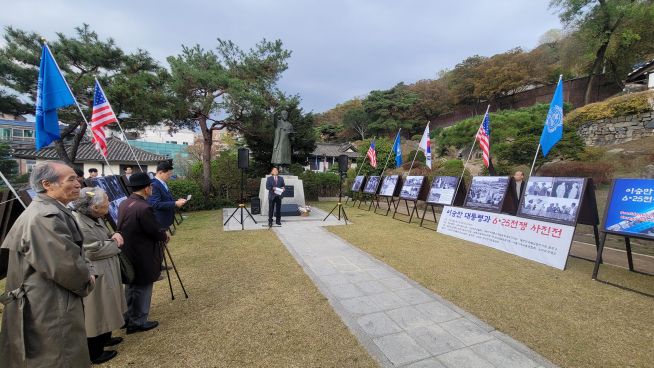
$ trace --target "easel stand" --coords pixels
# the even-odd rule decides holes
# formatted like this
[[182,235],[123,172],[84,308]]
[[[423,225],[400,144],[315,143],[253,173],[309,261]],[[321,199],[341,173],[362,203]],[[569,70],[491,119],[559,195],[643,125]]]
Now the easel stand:
[[[597,257],[596,258],[592,276],[592,280],[597,280],[597,276],[599,271],[599,267],[602,262],[602,256],[608,233],[604,232],[601,238],[597,253]],[[630,272],[636,272],[633,265],[632,251],[631,248],[630,237],[624,235],[625,246],[627,255],[628,267]]]
[[394,197],[383,196],[386,200],[387,207],[386,212],[385,214],[379,213],[377,213],[377,209],[381,209],[381,207],[378,202],[374,212],[376,214],[387,216],[390,212],[392,208],[395,208],[395,202]]
[[379,195],[377,194],[375,194],[371,196],[370,204],[367,210],[370,212],[374,204],[375,210],[376,213],[376,209],[379,208]]
[[367,204],[368,200],[367,194],[365,193],[361,193],[360,196],[359,204],[357,208],[361,209],[361,207],[362,203],[363,203]]
[[334,215],[338,220],[339,222],[341,219],[341,215],[343,218],[346,226],[348,221],[344,206],[341,199],[342,199],[342,186],[343,176],[341,175],[340,183],[339,190],[339,198],[338,202],[334,207],[327,215],[322,221],[326,221],[329,216],[333,214],[333,213],[338,207],[338,215]]
[[[419,226],[430,230],[437,231],[437,229],[436,228],[432,229],[431,227],[424,227],[423,225],[428,208],[430,208],[433,215],[434,221],[433,221],[437,226],[438,224],[438,220],[436,216],[436,214],[435,207],[438,206],[442,208],[440,205],[436,205],[431,203],[426,203]],[[428,220],[428,222],[433,222],[430,220]]]
[[361,202],[361,198],[362,194],[361,192],[354,192],[353,190],[351,198],[353,199],[351,206],[353,209],[356,205],[357,201],[360,202]]
[[171,300],[175,299],[174,293],[173,291],[167,259],[169,259],[172,267],[183,291],[186,299],[189,297],[186,291],[173,259],[169,250],[166,243],[162,243],[162,247],[164,251],[164,255],[163,259],[169,285],[171,296]]
[[[419,200],[409,200],[400,198],[397,203],[395,207],[394,212],[392,218],[395,219],[405,222],[410,223],[412,222],[413,215],[415,214],[417,218],[420,218],[417,207],[418,201]],[[409,220],[407,221],[395,217],[398,211],[397,210],[402,200],[405,202],[405,207],[406,205],[407,212],[406,216],[409,216]],[[413,206],[410,210],[408,205],[409,201],[413,203]]]
[[[244,172],[241,168],[241,189],[239,205],[232,213],[225,222],[223,225],[225,227],[232,217],[240,210],[240,221],[237,219],[235,220],[241,224],[242,230],[244,230],[244,221],[249,217],[256,225],[257,223],[253,217],[249,210],[245,207],[244,192]],[[247,217],[244,218],[244,210],[247,214]]]

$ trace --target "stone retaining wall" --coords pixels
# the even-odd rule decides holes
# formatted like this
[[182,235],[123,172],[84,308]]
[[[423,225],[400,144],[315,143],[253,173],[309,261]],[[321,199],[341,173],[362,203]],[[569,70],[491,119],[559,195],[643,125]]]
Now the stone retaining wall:
[[634,115],[589,122],[577,129],[578,134],[588,146],[599,146],[622,143],[650,136],[654,136],[654,111]]

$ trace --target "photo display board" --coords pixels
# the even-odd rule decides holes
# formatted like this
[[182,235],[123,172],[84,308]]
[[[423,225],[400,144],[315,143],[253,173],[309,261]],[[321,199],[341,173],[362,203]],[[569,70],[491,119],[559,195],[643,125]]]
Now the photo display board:
[[352,185],[351,190],[351,191],[356,192],[362,191],[361,190],[363,185],[364,179],[365,181],[365,176],[356,176]]
[[606,232],[633,237],[644,238],[654,240],[654,179],[642,179],[620,178],[613,181],[604,218],[603,229]]
[[425,178],[424,176],[407,176],[407,177],[402,187],[400,194],[400,199],[411,200],[418,200]]
[[102,188],[107,193],[109,201],[109,210],[108,214],[113,223],[112,225],[116,225],[118,220],[118,208],[121,202],[127,198],[127,192],[123,187],[119,177],[111,175],[111,176],[98,177],[90,179],[92,186],[96,186]]
[[495,212],[501,212],[509,185],[510,179],[508,176],[478,176],[472,178],[472,182],[466,197],[464,207],[488,211]]
[[383,179],[381,188],[379,192],[380,196],[391,197],[395,196],[396,189],[400,181],[399,179],[399,175],[391,175],[389,176],[385,176]]
[[580,212],[582,199],[586,188],[586,178],[560,177],[530,177],[527,183],[526,189],[520,202],[517,215],[523,217],[527,217],[569,225],[575,225]]
[[365,186],[363,192],[369,194],[376,194],[379,187],[380,181],[381,183],[381,177],[379,176],[369,176]]
[[459,177],[451,176],[438,176],[433,179],[426,202],[432,204],[452,205],[454,201],[459,180]]

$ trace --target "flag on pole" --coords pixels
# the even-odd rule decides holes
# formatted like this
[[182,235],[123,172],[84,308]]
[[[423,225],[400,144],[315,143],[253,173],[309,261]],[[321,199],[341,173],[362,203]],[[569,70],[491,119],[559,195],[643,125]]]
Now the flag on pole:
[[402,156],[400,136],[399,131],[398,132],[393,147],[393,152],[395,153],[395,157],[396,167],[400,167],[402,163]]
[[367,152],[367,156],[370,161],[370,165],[374,168],[378,167],[377,166],[376,154],[375,145],[375,141],[374,138],[371,142],[369,149]]
[[96,78],[92,115],[90,126],[93,138],[92,141],[95,145],[95,147],[103,156],[107,157],[107,149],[106,138],[104,130],[104,126],[118,121],[117,120],[116,116],[107,99],[99,83]]
[[59,124],[58,120],[57,109],[63,107],[75,104],[75,99],[69,87],[59,69],[54,58],[47,45],[44,42],[42,49],[37,86],[35,139],[36,149],[39,150],[48,145],[55,140],[60,139]]
[[487,168],[489,167],[490,135],[490,121],[489,112],[486,112],[478,130],[476,137],[478,139],[480,148],[482,151],[482,155],[484,163]]
[[431,142],[429,135],[429,122],[428,122],[419,145],[419,149],[424,152],[426,159],[426,165],[431,169],[432,165]]
[[540,140],[540,144],[545,158],[553,146],[562,138],[563,132],[563,103],[562,76],[560,76],[547,116]]

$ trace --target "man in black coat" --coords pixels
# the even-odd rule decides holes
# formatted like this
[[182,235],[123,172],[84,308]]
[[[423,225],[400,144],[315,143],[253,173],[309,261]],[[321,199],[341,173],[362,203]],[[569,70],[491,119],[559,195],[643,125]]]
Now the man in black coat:
[[132,284],[127,284],[125,290],[128,309],[125,315],[125,320],[127,327],[127,334],[153,329],[158,326],[158,321],[148,321],[153,284],[161,276],[161,264],[163,260],[162,243],[169,240],[168,234],[164,231],[154,215],[153,209],[146,200],[152,193],[151,180],[146,173],[137,173],[130,176],[129,185],[134,192],[119,205],[118,230],[124,238],[124,244],[122,250],[134,266],[135,274],[135,279]]
[[283,177],[278,175],[278,169],[274,166],[271,171],[271,176],[268,177],[266,181],[266,188],[268,191],[268,198],[269,202],[268,213],[268,222],[269,226],[272,226],[273,213],[275,213],[276,221],[276,225],[281,225],[281,205],[282,193],[276,193],[275,190],[279,190],[283,191],[285,185]]

